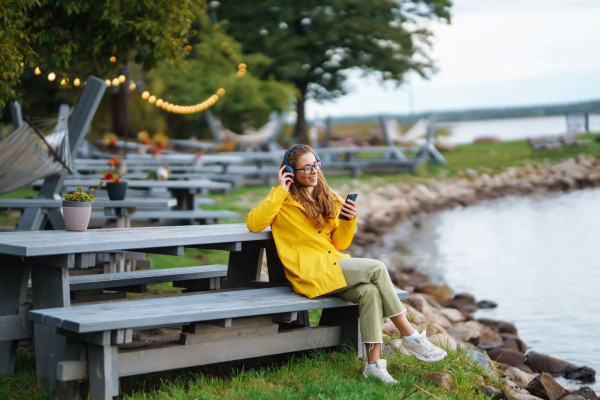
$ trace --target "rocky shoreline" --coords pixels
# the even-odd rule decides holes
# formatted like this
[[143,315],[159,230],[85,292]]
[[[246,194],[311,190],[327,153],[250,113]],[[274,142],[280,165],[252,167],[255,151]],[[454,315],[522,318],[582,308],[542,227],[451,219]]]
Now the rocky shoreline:
[[[597,400],[597,396],[591,388],[584,386],[576,390],[569,390],[558,383],[553,376],[560,376],[584,383],[595,381],[595,372],[592,368],[576,365],[544,354],[528,351],[528,347],[519,337],[515,325],[508,322],[474,317],[473,313],[481,308],[496,307],[494,303],[486,300],[478,301],[469,293],[454,293],[448,286],[431,283],[428,277],[411,267],[397,269],[391,272],[392,279],[396,285],[410,292],[406,305],[408,319],[420,330],[426,330],[429,338],[432,342],[453,350],[461,350],[490,373],[495,373],[503,380],[506,386],[505,390],[489,385],[481,387],[493,399],[533,400],[537,399],[562,400]],[[389,337],[383,349],[383,354],[393,354],[399,352],[401,334],[390,320],[386,320],[382,332]],[[424,378],[433,380],[440,385],[451,389],[450,377],[442,373],[427,374]]]
[[[462,349],[485,369],[500,375],[506,384],[506,391],[488,385],[483,388],[493,399],[536,399],[565,400],[598,399],[594,391],[585,386],[577,390],[568,390],[555,381],[554,375],[585,382],[595,382],[595,370],[585,366],[577,366],[550,356],[529,351],[527,345],[517,336],[517,328],[509,322],[474,318],[473,314],[478,308],[494,307],[493,303],[484,301],[478,302],[468,293],[455,293],[447,286],[430,283],[428,277],[411,268],[390,266],[390,273],[395,285],[410,292],[407,306],[409,319],[420,329],[426,329],[431,340],[452,349]],[[354,256],[360,256],[366,246],[378,242],[381,236],[396,226],[421,214],[475,204],[480,201],[511,195],[523,195],[553,191],[566,191],[600,186],[600,164],[594,156],[580,155],[562,162],[544,165],[529,163],[496,174],[467,170],[453,178],[400,184],[366,184],[354,181],[339,190],[370,194],[361,198],[357,233],[350,251]],[[383,332],[391,338],[383,348],[386,353],[397,353],[400,334],[391,322],[387,320]],[[441,373],[427,377],[449,388],[450,378]]]

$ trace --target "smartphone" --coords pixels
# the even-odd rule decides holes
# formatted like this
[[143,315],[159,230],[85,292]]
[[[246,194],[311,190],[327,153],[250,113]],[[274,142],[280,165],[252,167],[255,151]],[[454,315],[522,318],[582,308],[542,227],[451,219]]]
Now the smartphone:
[[[345,203],[349,199],[353,201],[356,201],[358,194],[356,193],[349,193],[346,198]],[[338,218],[342,220],[346,220],[348,219],[344,216],[340,214],[338,217]]]

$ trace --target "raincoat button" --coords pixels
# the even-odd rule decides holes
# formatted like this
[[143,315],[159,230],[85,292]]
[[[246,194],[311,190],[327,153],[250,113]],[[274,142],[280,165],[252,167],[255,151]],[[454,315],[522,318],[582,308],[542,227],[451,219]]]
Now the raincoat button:
[[322,231],[318,231],[319,235],[321,232]]
[[331,253],[331,251],[328,251],[328,253]]
[[334,265],[337,265],[337,263],[334,263]]

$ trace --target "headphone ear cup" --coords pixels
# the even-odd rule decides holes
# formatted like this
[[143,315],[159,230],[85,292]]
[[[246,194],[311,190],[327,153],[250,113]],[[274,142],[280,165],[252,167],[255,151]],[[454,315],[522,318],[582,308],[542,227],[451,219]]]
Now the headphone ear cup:
[[295,179],[295,172],[296,172],[291,166],[287,165],[286,164],[284,172],[287,173],[291,173],[293,175],[292,178],[294,181]]

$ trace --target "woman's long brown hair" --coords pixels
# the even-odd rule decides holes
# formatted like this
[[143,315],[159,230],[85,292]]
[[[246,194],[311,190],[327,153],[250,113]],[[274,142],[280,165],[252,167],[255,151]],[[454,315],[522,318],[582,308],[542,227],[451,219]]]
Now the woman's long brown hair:
[[[316,226],[323,226],[324,220],[328,220],[337,216],[337,204],[334,199],[336,195],[328,185],[324,176],[319,169],[317,184],[312,193],[308,191],[307,187],[300,185],[296,181],[291,185],[289,190],[292,198],[302,204],[306,210],[308,215]],[[298,145],[291,150],[288,156],[288,165],[294,168],[298,168],[297,163],[297,159],[307,153],[317,154],[309,145]],[[300,170],[295,173],[305,173]],[[285,165],[282,160],[281,166]]]

